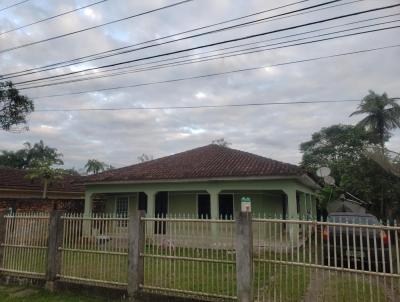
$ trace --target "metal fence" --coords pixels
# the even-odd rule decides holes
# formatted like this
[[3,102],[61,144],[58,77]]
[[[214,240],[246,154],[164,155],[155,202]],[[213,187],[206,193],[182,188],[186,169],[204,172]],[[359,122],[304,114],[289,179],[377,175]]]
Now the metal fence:
[[5,221],[4,226],[4,240],[1,244],[3,249],[3,257],[1,265],[1,271],[5,273],[10,273],[39,278],[44,278],[46,269],[48,232],[49,216],[47,213],[19,213],[4,216]]
[[[271,219],[253,219],[253,227],[256,235],[254,239],[254,296],[256,301],[398,301],[400,290],[399,234],[400,228],[396,225],[371,225],[329,222]],[[269,243],[265,245],[265,238],[269,238]]]
[[109,214],[94,214],[90,216],[83,216],[83,214],[66,214],[61,217],[63,225],[63,236],[61,245],[59,249],[61,252],[61,269],[59,275],[60,279],[65,281],[111,287],[126,287],[127,283],[127,253],[128,245],[127,218]]
[[145,225],[145,250],[143,254],[144,260],[144,283],[141,287],[146,291],[183,296],[212,299],[236,299],[236,263],[234,246],[235,242],[235,222],[231,220],[216,220],[196,219],[180,216],[163,218],[142,218]]
[[[352,224],[345,221],[335,222],[299,220],[287,220],[275,218],[252,218],[253,248],[253,272],[252,285],[255,301],[324,301],[328,302],[351,301],[397,301],[400,294],[400,228],[396,223]],[[140,257],[144,262],[143,279],[140,285],[141,291],[167,295],[210,300],[237,300],[238,277],[236,270],[238,265],[244,265],[236,257],[236,228],[238,221],[226,220],[199,219],[186,216],[175,216],[159,218],[142,218],[140,222],[144,228],[144,247]],[[60,220],[62,241],[57,245],[60,258],[60,268],[56,275],[63,281],[107,287],[128,288],[128,218],[107,214],[99,214],[86,217],[81,214],[64,214]],[[19,214],[4,216],[1,271],[6,274],[14,274],[37,278],[45,278],[48,254],[49,214]]]

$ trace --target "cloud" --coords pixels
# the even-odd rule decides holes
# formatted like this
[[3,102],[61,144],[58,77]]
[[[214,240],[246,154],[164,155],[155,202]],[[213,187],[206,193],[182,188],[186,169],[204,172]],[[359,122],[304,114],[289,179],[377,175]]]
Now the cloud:
[[[36,142],[42,138],[48,145],[58,148],[64,155],[65,165],[80,168],[90,158],[95,158],[118,167],[137,162],[137,156],[144,153],[159,157],[207,144],[217,138],[224,137],[233,147],[291,163],[298,163],[301,158],[298,146],[321,128],[337,123],[356,123],[360,117],[348,117],[357,108],[357,102],[344,103],[291,105],[209,109],[64,112],[35,112],[29,118],[30,131],[18,134],[0,132],[0,149],[18,149],[26,141]],[[278,101],[360,99],[372,88],[380,93],[385,91],[392,96],[400,96],[398,80],[400,49],[389,50],[269,68],[209,78],[70,96],[35,100],[36,109],[184,106],[233,104]],[[272,8],[274,4],[259,0],[223,0],[219,1],[206,0],[194,2],[64,38],[0,54],[0,71],[5,73],[32,68],[144,41]],[[25,92],[31,97],[159,81],[258,66],[263,66],[344,52],[393,44],[398,40],[399,29],[294,47],[279,49],[212,61],[135,73],[59,86],[34,89]],[[117,19],[172,3],[172,1],[128,1],[117,0],[94,6],[88,9],[8,34],[0,36],[0,50]],[[378,6],[374,1],[364,1],[350,5],[217,33],[146,49],[119,56],[40,74],[21,77],[18,81],[148,56],[285,27],[370,8]],[[5,30],[71,9],[72,5],[60,0],[52,1],[32,1],[8,11],[0,20],[0,27]],[[400,12],[394,9],[386,12],[372,13],[313,27],[314,29]],[[240,42],[244,43],[270,39],[307,30],[299,29]],[[394,131],[389,147],[396,151],[400,149],[400,131]],[[395,0],[378,1],[380,6],[396,3]],[[219,48],[212,48],[189,52],[194,54]],[[277,12],[268,12],[260,17],[270,16]],[[80,7],[89,1],[79,1]],[[304,7],[311,4],[301,4],[295,8]],[[252,20],[259,16],[240,21]],[[290,3],[285,1],[278,5]],[[222,47],[235,45],[231,43]]]

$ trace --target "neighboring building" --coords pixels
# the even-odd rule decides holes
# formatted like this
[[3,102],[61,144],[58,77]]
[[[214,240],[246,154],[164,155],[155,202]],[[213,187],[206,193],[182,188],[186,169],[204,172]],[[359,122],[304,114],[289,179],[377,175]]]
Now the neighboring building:
[[75,212],[82,212],[84,201],[84,189],[83,184],[75,183],[76,177],[68,176],[58,181],[49,184],[46,200],[42,198],[43,192],[43,183],[39,180],[29,180],[26,176],[29,171],[10,168],[0,168],[0,211],[6,211],[11,210],[14,212],[47,212],[56,209]]
[[150,161],[85,177],[85,212],[88,216],[93,211],[93,200],[101,199],[105,200],[104,208],[106,212],[124,215],[134,212],[138,209],[145,209],[150,217],[179,214],[217,219],[232,216],[240,210],[240,201],[242,197],[250,197],[252,201],[252,211],[254,215],[276,215],[280,217],[316,216],[316,199],[314,193],[319,186],[316,182],[297,166],[277,161],[253,154],[212,144],[184,152]]

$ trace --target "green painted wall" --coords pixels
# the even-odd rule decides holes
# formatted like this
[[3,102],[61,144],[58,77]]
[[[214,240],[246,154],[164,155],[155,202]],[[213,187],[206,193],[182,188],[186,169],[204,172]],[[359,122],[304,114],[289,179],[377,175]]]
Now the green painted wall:
[[196,193],[174,192],[170,192],[169,195],[169,199],[168,210],[170,215],[183,214],[197,215],[197,197]]
[[283,197],[279,193],[259,192],[241,192],[239,193],[234,193],[234,197],[235,213],[239,213],[241,206],[241,201],[242,197],[250,197],[252,202],[252,213],[257,216],[260,215],[283,215]]
[[[130,201],[130,214],[137,209],[137,192],[144,192],[149,196],[154,196],[154,193],[160,191],[169,191],[170,196],[169,207],[169,214],[191,213],[197,216],[197,197],[196,192],[225,192],[234,194],[234,208],[235,212],[240,211],[240,200],[243,196],[250,197],[253,202],[252,207],[255,214],[281,215],[283,212],[283,203],[282,196],[276,192],[284,192],[289,198],[288,206],[289,216],[293,217],[296,210],[296,206],[295,195],[297,191],[313,194],[314,190],[294,179],[276,179],[274,180],[243,180],[219,181],[215,180],[194,182],[147,183],[105,184],[96,184],[86,185],[85,190],[85,212],[88,212],[89,207],[92,196],[97,193],[106,193],[111,195],[122,194],[131,196]],[[107,202],[106,207],[106,211],[115,212],[115,198],[110,197]],[[316,212],[314,201],[312,207],[312,213]]]
[[114,213],[115,211],[115,196],[108,196],[106,200],[105,207],[105,212],[108,213]]

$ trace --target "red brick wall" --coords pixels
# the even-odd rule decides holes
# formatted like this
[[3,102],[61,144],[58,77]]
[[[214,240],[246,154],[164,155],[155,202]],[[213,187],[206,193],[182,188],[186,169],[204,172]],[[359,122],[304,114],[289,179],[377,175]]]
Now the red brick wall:
[[24,199],[0,198],[0,211],[6,211],[11,208],[16,210],[16,212],[50,212],[54,209],[77,213],[82,213],[84,208],[84,200],[65,200],[43,199],[33,199],[35,198],[28,199]]

